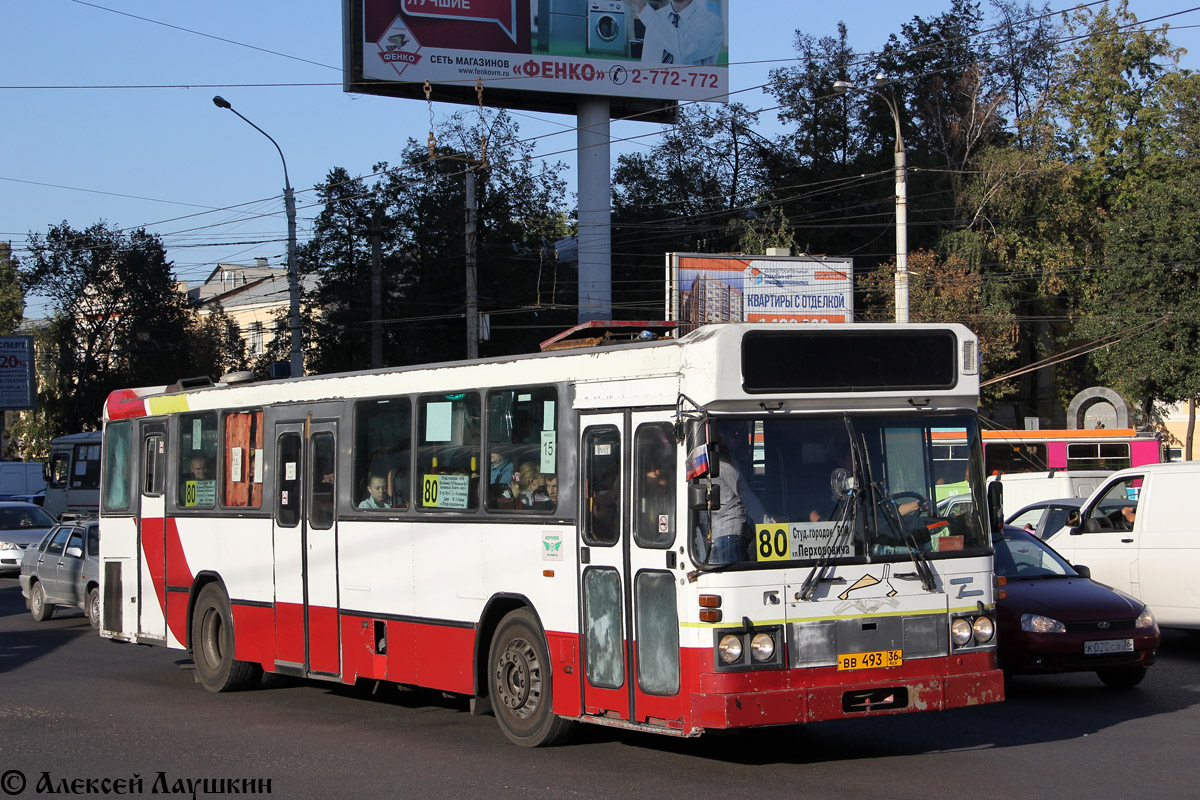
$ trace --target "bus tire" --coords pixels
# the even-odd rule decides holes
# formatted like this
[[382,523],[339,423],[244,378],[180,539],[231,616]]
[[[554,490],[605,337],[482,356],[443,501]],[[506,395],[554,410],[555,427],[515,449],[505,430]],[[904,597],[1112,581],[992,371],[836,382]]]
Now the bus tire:
[[93,629],[98,629],[100,621],[100,607],[98,587],[91,587],[87,593],[85,603],[85,610],[90,624]]
[[48,621],[52,617],[54,610],[54,605],[47,602],[44,590],[39,581],[34,581],[30,588],[30,611],[34,620],[40,622]]
[[217,583],[209,583],[200,590],[193,612],[192,637],[192,654],[199,682],[210,692],[234,691],[247,688],[261,676],[261,667],[255,663],[234,660],[234,628],[228,597]]
[[552,699],[552,670],[542,632],[533,615],[528,610],[520,609],[510,613],[502,619],[491,642],[488,663],[488,688],[492,707],[500,727],[508,739],[515,744],[527,747],[550,746],[564,742],[574,732],[575,722],[554,715]]

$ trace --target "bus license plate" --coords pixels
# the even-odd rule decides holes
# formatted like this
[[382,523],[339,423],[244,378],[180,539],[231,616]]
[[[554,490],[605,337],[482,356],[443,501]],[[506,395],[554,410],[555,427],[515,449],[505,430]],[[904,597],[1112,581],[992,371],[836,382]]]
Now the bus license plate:
[[1134,648],[1132,639],[1123,639],[1121,640],[1106,640],[1088,641],[1084,642],[1084,654],[1104,654],[1128,652],[1132,652]]
[[850,670],[892,667],[900,666],[903,662],[902,649],[860,653],[838,655],[838,670]]

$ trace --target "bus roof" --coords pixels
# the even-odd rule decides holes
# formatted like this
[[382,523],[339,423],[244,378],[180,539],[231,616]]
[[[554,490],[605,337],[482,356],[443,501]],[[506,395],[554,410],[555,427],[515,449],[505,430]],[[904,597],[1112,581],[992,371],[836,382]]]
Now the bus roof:
[[[681,395],[716,411],[764,407],[764,400],[781,403],[775,410],[828,408],[849,409],[884,408],[975,408],[978,392],[977,339],[964,325],[906,324],[785,325],[765,323],[731,323],[703,326],[681,338],[610,345],[464,361],[191,388],[176,385],[119,390],[108,396],[104,411],[105,421],[209,409],[342,399],[554,383],[572,383],[574,408],[612,408],[628,406],[674,406]],[[942,370],[951,380],[932,390],[924,388],[865,389],[857,385],[792,389],[752,384],[742,369],[749,334],[767,347],[791,337],[803,347],[789,349],[790,362],[782,366],[770,359],[771,352],[759,352],[757,380],[784,366],[792,379],[803,378],[808,363],[803,355],[813,353],[813,363],[830,363],[829,353],[819,352],[822,337],[869,354],[875,342],[880,350],[895,344],[900,329],[907,334],[950,332],[958,346],[941,349],[955,362]]]

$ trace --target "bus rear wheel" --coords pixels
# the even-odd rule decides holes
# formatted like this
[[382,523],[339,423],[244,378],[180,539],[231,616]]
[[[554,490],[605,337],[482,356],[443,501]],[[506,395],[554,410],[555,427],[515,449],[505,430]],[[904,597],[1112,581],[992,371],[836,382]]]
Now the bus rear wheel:
[[530,612],[522,609],[508,614],[498,626],[490,647],[488,687],[492,706],[502,731],[511,742],[526,747],[550,746],[564,742],[574,731],[575,723],[554,715],[552,699],[552,669],[540,627]]
[[261,666],[250,662],[239,661],[234,658],[234,632],[232,616],[227,596],[217,583],[205,585],[199,593],[193,612],[192,637],[192,653],[197,675],[202,685],[210,692],[223,692],[247,688],[261,676]]

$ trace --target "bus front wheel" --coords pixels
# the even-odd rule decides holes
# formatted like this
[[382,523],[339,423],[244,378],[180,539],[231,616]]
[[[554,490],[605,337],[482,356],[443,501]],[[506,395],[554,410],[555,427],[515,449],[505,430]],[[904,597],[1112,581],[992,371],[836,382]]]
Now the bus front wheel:
[[199,681],[209,692],[222,692],[247,688],[260,677],[261,667],[250,662],[234,660],[234,632],[232,616],[227,596],[218,584],[211,583],[201,589],[193,611],[192,640],[192,653]]
[[530,612],[522,609],[509,613],[501,622],[492,641],[489,654],[489,688],[491,704],[501,728],[509,740],[516,744],[527,747],[548,746],[564,742],[574,730],[575,723],[554,715],[552,704],[552,669],[540,627]]

